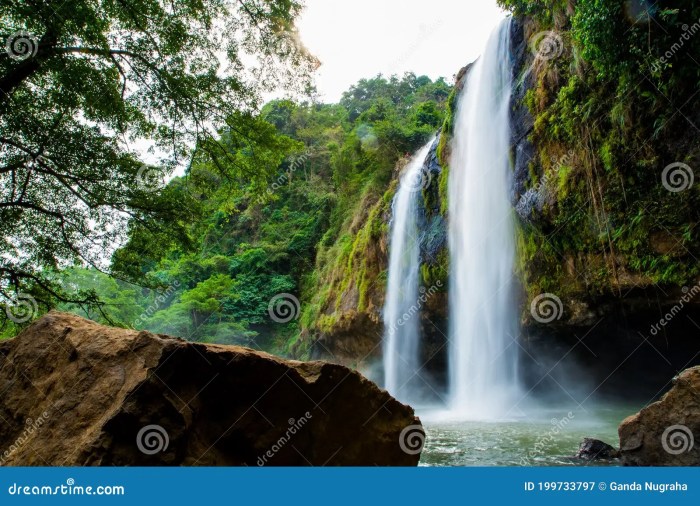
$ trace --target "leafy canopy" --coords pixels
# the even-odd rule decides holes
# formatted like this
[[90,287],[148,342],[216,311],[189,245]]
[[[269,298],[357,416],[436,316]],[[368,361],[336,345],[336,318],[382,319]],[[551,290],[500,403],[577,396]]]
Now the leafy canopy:
[[[87,294],[70,293],[57,280],[56,271],[76,263],[106,269],[100,260],[108,258],[128,230],[144,244],[161,249],[174,242],[188,243],[186,224],[196,218],[199,206],[186,181],[173,185],[162,184],[177,169],[187,171],[194,148],[199,159],[210,158],[220,184],[237,190],[242,179],[261,186],[282,156],[273,131],[254,116],[262,94],[278,87],[304,91],[315,61],[298,43],[293,23],[302,6],[295,0],[7,0],[0,14],[0,31],[4,52],[0,54],[0,300],[10,301],[20,293],[29,294],[42,304],[50,305],[52,300],[88,300]],[[135,154],[149,146],[158,167],[148,166]]]

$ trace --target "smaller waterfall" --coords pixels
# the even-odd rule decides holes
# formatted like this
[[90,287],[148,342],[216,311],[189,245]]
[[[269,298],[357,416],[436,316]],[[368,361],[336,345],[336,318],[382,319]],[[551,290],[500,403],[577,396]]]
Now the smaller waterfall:
[[420,319],[418,307],[420,276],[419,244],[419,232],[417,220],[418,205],[421,198],[424,179],[422,169],[433,139],[411,158],[400,181],[399,187],[393,202],[389,251],[390,255],[386,298],[383,315],[385,329],[383,357],[385,380],[385,388],[395,397],[405,402],[415,400],[417,393],[421,388],[419,349],[420,333]]

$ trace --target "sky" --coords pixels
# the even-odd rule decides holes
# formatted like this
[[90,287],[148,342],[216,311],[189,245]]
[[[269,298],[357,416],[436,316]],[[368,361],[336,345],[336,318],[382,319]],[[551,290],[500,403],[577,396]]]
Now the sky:
[[478,57],[490,33],[506,14],[493,0],[306,0],[306,7],[297,23],[302,42],[322,63],[316,74],[316,84],[323,102],[337,102],[343,92],[360,79],[372,77],[380,73],[388,75],[411,71],[418,75],[426,75],[434,79],[441,76],[451,82],[460,68]]

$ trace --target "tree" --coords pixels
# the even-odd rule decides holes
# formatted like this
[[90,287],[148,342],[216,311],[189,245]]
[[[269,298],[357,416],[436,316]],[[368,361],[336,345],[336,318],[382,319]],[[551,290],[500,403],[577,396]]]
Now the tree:
[[[5,52],[0,55],[0,301],[8,302],[22,294],[46,306],[56,301],[86,302],[55,283],[55,272],[74,263],[101,268],[127,231],[147,242],[188,241],[185,226],[197,209],[197,199],[184,184],[163,184],[176,169],[187,172],[193,149],[200,160],[208,159],[222,181],[237,189],[242,179],[263,186],[280,147],[255,115],[262,94],[279,86],[302,91],[315,61],[299,44],[293,23],[302,6],[295,0],[60,0],[7,0],[0,15],[0,31]],[[145,165],[134,152],[138,146],[148,146],[159,156],[158,167]]]

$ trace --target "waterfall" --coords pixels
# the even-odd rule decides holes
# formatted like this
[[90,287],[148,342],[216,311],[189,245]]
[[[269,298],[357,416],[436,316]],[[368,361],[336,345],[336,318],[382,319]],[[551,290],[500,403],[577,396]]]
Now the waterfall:
[[413,156],[402,176],[392,206],[391,232],[389,250],[390,254],[386,298],[383,315],[384,323],[384,348],[383,352],[385,387],[395,397],[405,402],[416,399],[421,388],[419,348],[420,334],[419,295],[420,274],[418,218],[417,214],[425,179],[422,168],[432,142],[432,140]]
[[513,216],[508,197],[510,172],[509,155],[509,108],[511,84],[511,69],[509,51],[510,19],[505,19],[491,35],[481,57],[472,65],[458,105],[449,174],[449,244],[451,252],[450,299],[449,401],[451,413],[470,419],[494,419],[507,416],[515,403],[517,392],[517,315],[513,297],[514,279],[515,237]]

